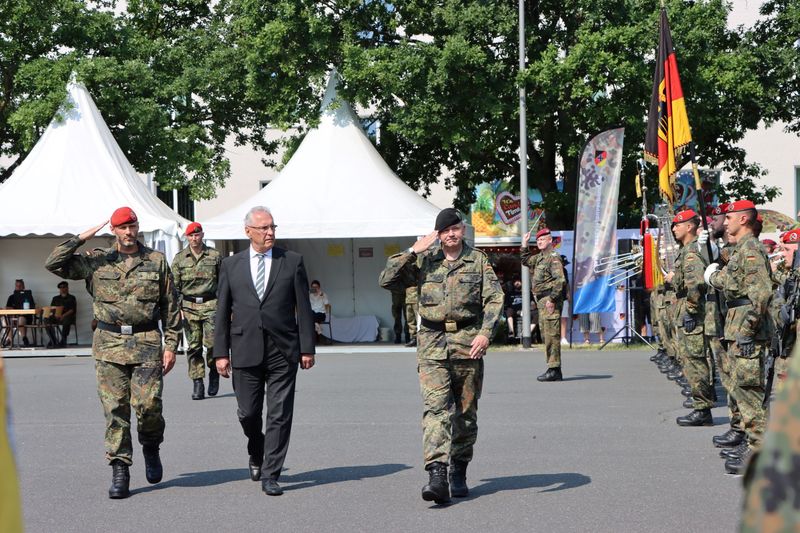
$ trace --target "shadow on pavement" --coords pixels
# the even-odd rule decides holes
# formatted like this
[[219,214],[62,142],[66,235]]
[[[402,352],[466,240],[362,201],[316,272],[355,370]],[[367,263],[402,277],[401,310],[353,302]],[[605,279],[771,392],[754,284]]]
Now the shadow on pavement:
[[613,375],[598,375],[581,374],[573,376],[565,377],[561,381],[567,381],[588,380],[605,379],[609,379],[613,377]]
[[239,468],[235,469],[213,470],[208,471],[184,473],[175,478],[169,479],[161,483],[136,489],[131,491],[132,494],[142,493],[172,487],[204,487],[218,485],[235,481],[249,480],[249,474],[247,468]]
[[291,483],[292,485],[283,488],[288,491],[306,488],[314,486],[386,476],[413,468],[404,464],[378,464],[376,465],[369,465],[338,467],[334,467],[288,475],[281,475],[280,483]]
[[482,484],[470,488],[470,497],[487,495],[502,491],[519,490],[555,486],[539,492],[551,492],[572,489],[591,483],[591,477],[578,473],[558,473],[554,474],[537,474],[501,477],[497,478],[482,479]]

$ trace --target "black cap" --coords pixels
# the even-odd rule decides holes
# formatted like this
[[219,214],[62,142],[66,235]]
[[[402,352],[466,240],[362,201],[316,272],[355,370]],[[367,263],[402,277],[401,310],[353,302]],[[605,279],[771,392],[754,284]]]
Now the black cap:
[[437,216],[434,229],[439,232],[453,225],[461,223],[462,219],[460,214],[455,208],[444,208]]
[[65,281],[60,281],[62,282],[58,283],[57,288],[68,287],[68,283]]

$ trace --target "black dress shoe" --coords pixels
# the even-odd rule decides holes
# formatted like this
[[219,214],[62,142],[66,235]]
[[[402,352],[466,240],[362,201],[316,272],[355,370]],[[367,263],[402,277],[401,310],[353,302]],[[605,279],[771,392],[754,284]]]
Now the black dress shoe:
[[261,471],[262,463],[258,463],[254,460],[252,455],[249,460],[249,469],[250,479],[253,481],[259,481],[261,478]]
[[263,492],[270,496],[278,496],[283,494],[283,490],[275,479],[270,478],[268,479],[262,480],[262,488]]
[[215,368],[211,368],[209,371],[208,396],[216,396],[219,390],[219,375]]
[[202,378],[198,378],[193,380],[193,387],[192,400],[202,400],[205,396],[204,383]]
[[440,462],[433,462],[425,468],[429,473],[429,482],[422,489],[422,498],[426,501],[433,501],[438,504],[448,503],[450,500],[450,490],[448,480],[447,465]]
[[688,398],[682,403],[683,407],[689,409],[693,409],[693,400],[692,398]]
[[679,426],[687,427],[706,426],[713,426],[713,420],[710,409],[704,409],[702,410],[693,410],[689,415],[677,417],[676,422]]
[[111,462],[112,470],[113,468],[112,479],[112,483],[108,493],[110,499],[122,499],[130,496],[129,486],[130,478],[128,465],[119,460],[115,460]]
[[714,445],[719,448],[731,448],[737,446],[745,440],[745,436],[744,432],[730,428],[728,431],[721,435],[714,436],[712,439]]
[[143,454],[145,463],[146,479],[151,484],[155,484],[161,481],[163,476],[163,467],[160,458],[159,449],[158,445],[143,445]]
[[739,457],[731,458],[726,461],[724,466],[726,473],[737,475],[742,475],[746,469],[753,450],[748,446]]

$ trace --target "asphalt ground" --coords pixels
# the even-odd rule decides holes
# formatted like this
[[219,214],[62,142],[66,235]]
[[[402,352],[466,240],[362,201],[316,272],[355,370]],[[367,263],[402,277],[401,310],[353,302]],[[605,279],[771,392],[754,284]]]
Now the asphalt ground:
[[741,478],[726,475],[710,437],[728,429],[726,408],[714,408],[715,427],[680,428],[673,419],[685,413],[678,387],[665,379],[647,359],[651,351],[564,350],[564,383],[537,383],[534,377],[544,370],[544,355],[540,351],[492,352],[487,355],[484,390],[480,403],[478,444],[468,474],[471,496],[444,507],[422,501],[419,492],[427,477],[421,463],[421,409],[414,353],[319,354],[316,368],[299,373],[293,434],[281,483],[287,491],[280,497],[268,497],[248,478],[246,449],[229,380],[223,380],[219,397],[193,402],[184,360],[166,377],[164,400],[167,429],[162,451],[165,473],[162,483],[148,486],[138,445],[131,472],[133,496],[123,501],[106,498],[112,470],[104,462],[102,442],[104,427],[91,358],[6,359],[26,525],[28,532],[64,532],[353,531],[542,531],[615,532],[736,531],[742,495]]

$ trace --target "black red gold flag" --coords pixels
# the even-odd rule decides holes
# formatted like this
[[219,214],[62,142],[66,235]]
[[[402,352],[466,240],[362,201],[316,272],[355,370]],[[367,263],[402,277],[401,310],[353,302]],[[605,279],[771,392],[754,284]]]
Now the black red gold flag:
[[674,198],[673,186],[676,173],[689,159],[688,146],[691,141],[691,133],[678,71],[676,56],[673,47],[666,10],[662,8],[660,17],[659,42],[657,57],[644,151],[645,160],[651,163],[657,163],[659,174],[659,188],[663,197],[667,199],[671,204]]

